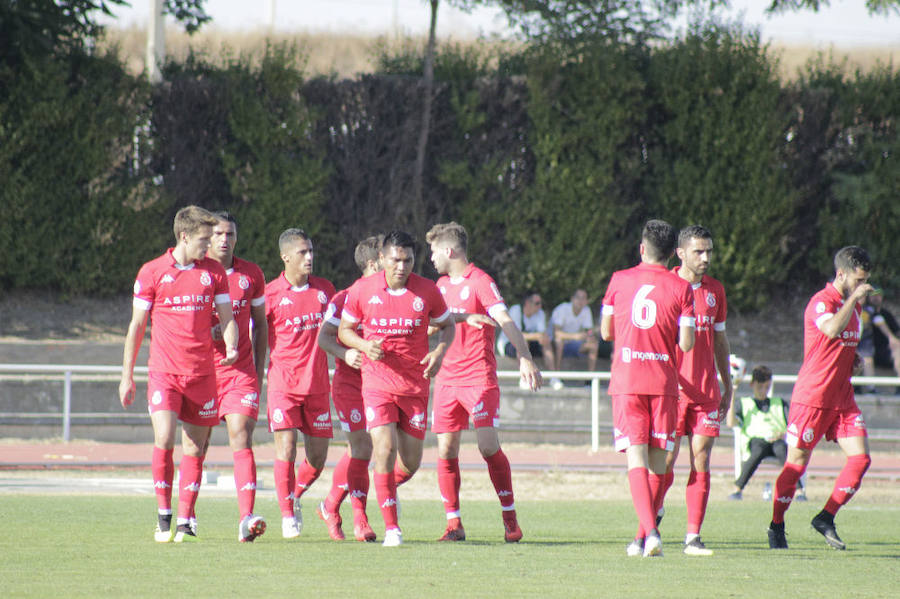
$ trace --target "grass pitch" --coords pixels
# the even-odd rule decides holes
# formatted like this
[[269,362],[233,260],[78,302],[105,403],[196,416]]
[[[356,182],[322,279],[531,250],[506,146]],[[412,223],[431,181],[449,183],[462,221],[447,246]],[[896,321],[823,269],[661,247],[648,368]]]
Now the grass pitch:
[[504,544],[499,510],[495,501],[468,501],[462,506],[468,540],[462,543],[436,543],[444,524],[439,502],[403,500],[401,521],[405,544],[397,549],[381,547],[381,516],[370,507],[370,515],[380,543],[331,542],[324,525],[315,517],[313,500],[304,505],[305,527],[300,539],[282,540],[277,509],[270,501],[258,501],[258,511],[269,519],[270,530],[254,544],[237,544],[236,500],[201,496],[198,506],[200,542],[180,545],[154,544],[155,500],[151,497],[0,495],[0,509],[9,531],[0,540],[0,577],[5,596],[62,597],[256,596],[527,597],[698,597],[826,596],[893,597],[900,570],[899,507],[892,505],[849,505],[840,512],[836,524],[849,549],[841,552],[830,549],[808,523],[820,507],[817,503],[795,504],[787,515],[789,550],[774,552],[767,548],[768,503],[711,501],[702,536],[715,555],[703,558],[683,556],[684,508],[674,504],[662,523],[665,556],[661,559],[626,558],[624,550],[636,526],[631,503],[620,501],[522,502],[517,506],[525,538],[520,544]]

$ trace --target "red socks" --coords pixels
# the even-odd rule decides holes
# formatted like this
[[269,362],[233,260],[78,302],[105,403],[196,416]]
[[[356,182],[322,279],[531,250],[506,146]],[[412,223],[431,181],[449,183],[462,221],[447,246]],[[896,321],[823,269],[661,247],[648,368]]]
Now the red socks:
[[395,473],[374,473],[374,480],[377,495],[385,525],[385,530],[399,528],[397,514],[396,489],[397,489]]
[[654,509],[654,502],[650,487],[648,469],[639,467],[628,470],[628,477],[631,494],[635,511],[638,517],[640,527],[645,531],[651,531],[655,529],[656,512]]
[[324,502],[325,508],[327,512],[334,513],[338,512],[341,504],[346,497],[349,491],[348,472],[350,461],[350,457],[349,453],[345,453],[338,462],[333,472],[332,483],[331,489]]
[[687,525],[686,533],[691,534],[699,534],[704,519],[708,501],[710,488],[710,472],[703,472],[691,471],[688,480],[686,491]]
[[367,460],[362,460],[350,457],[348,465],[347,472],[348,484],[354,516],[354,522],[360,517],[365,518],[366,514],[367,496],[370,485]]
[[294,463],[275,459],[273,468],[274,472],[275,486],[279,506],[283,517],[289,518],[293,516],[293,490],[295,485],[294,470]]
[[393,478],[396,486],[400,486],[412,478],[413,474],[405,471],[400,465],[399,459],[393,471]]
[[242,518],[252,513],[254,507],[257,481],[256,463],[252,449],[247,448],[233,452],[234,468],[234,479],[237,492],[239,511]]
[[504,511],[508,511],[514,509],[514,497],[511,476],[511,469],[508,459],[500,448],[497,452],[490,456],[485,458],[488,468],[489,475]]
[[194,513],[194,508],[199,493],[202,477],[203,461],[204,457],[183,456],[181,460],[179,471],[179,485],[178,518],[189,519]]
[[154,490],[157,500],[159,510],[171,513],[171,507],[172,489],[174,477],[173,449],[165,450],[154,446],[152,454],[151,470],[154,486]]
[[865,454],[849,456],[835,483],[833,491],[825,506],[824,510],[834,516],[840,508],[848,502],[859,489],[863,476],[871,464],[871,457]]
[[439,458],[437,462],[437,467],[438,483],[441,497],[445,510],[449,517],[459,518],[459,491],[461,483],[461,478],[458,458],[452,459],[443,459]]
[[[655,518],[663,504],[666,491],[671,485],[671,480],[666,487],[666,477],[669,475],[659,475],[648,471],[648,480],[651,497],[653,501],[654,521],[655,525]],[[649,530],[645,530],[639,523],[638,531],[635,538],[645,538]]]
[[788,462],[785,462],[782,470],[775,483],[775,491],[773,499],[773,510],[772,523],[781,525],[784,521],[784,515],[789,507],[795,493],[797,484],[806,467]]
[[322,472],[322,469],[317,469],[311,466],[308,461],[304,460],[297,469],[296,478],[296,486],[294,490],[294,497],[297,498],[301,497],[311,485],[315,482]]

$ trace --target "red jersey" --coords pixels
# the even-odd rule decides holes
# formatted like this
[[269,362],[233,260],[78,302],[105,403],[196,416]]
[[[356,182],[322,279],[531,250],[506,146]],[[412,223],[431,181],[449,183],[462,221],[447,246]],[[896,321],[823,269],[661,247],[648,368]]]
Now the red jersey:
[[187,266],[177,264],[171,247],[166,253],[142,266],[134,285],[134,306],[150,312],[151,340],[148,367],[152,372],[194,376],[214,373],[213,344],[211,330],[216,304],[230,302],[228,282],[224,268],[216,261],[205,257]]
[[334,286],[326,279],[310,275],[306,284],[300,287],[292,286],[282,273],[278,278],[268,283],[265,289],[266,312],[268,325],[269,367],[267,386],[269,390],[297,394],[309,395],[329,392],[327,355],[317,344],[317,335],[324,318],[329,300],[335,293]]
[[817,325],[837,313],[844,304],[844,300],[832,284],[828,284],[811,298],[804,312],[804,358],[791,397],[791,402],[819,408],[832,409],[843,409],[855,406],[853,390],[850,380],[857,347],[861,336],[860,305],[856,305],[847,325],[837,338],[830,339],[820,331]]
[[[497,385],[496,362],[494,351],[495,326],[484,326],[481,330],[464,323],[457,323],[454,341],[448,349],[437,377],[444,385],[454,386]],[[507,309],[495,281],[486,273],[470,263],[458,280],[443,275],[437,282],[438,287],[452,313],[491,315],[492,311]]]
[[613,316],[615,344],[609,393],[613,395],[632,394],[678,396],[676,352],[680,326],[694,326],[693,292],[689,283],[666,270],[665,266],[641,263],[635,267],[614,273],[603,300],[602,314]]
[[374,389],[397,395],[428,396],[429,381],[423,377],[424,367],[420,362],[429,351],[427,329],[430,321],[443,322],[451,315],[435,283],[415,274],[410,274],[406,287],[400,290],[391,290],[386,283],[385,273],[383,271],[361,279],[349,288],[342,317],[350,323],[362,323],[362,337],[367,340],[382,339],[383,358],[375,362],[364,355],[362,370],[363,394]]
[[[692,285],[694,301],[695,319],[695,342],[692,350],[686,353],[676,346],[676,363],[678,367],[678,380],[681,397],[697,404],[719,404],[721,397],[716,367],[714,342],[715,332],[724,332],[727,313],[727,302],[723,286],[719,281],[711,277],[704,275],[699,283]],[[677,276],[678,266],[672,272]]]
[[[348,365],[341,358],[335,358],[335,369],[332,382],[334,388],[341,386],[348,386],[358,390],[361,389],[361,371]],[[337,328],[339,326],[348,292],[348,288],[338,292],[332,297],[327,309],[325,320]],[[338,340],[338,344],[344,345]]]
[[[228,279],[233,315],[239,332],[238,351],[238,360],[230,366],[222,366],[218,363],[226,356],[224,340],[214,341],[216,371],[218,375],[236,371],[256,377],[251,331],[251,306],[259,306],[265,304],[265,280],[261,269],[254,263],[234,257],[232,267],[226,271]],[[213,313],[213,325],[218,326],[218,315]]]

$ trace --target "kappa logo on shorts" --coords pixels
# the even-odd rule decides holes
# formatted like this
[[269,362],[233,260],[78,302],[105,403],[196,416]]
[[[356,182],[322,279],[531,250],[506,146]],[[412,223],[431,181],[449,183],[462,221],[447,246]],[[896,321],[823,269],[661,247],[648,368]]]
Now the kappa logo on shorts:
[[289,298],[285,297],[283,297],[279,303],[278,306],[292,305],[293,303]]
[[412,308],[416,311],[421,313],[424,309],[424,301],[419,297],[415,297],[415,298],[412,303]]
[[161,284],[169,283],[173,283],[175,282],[174,278],[171,275],[167,274],[161,279]]
[[154,405],[160,405],[162,402],[162,396],[161,392],[158,390],[153,393],[153,394],[151,398],[151,403]]
[[712,294],[707,294],[706,297],[706,302],[709,307],[715,307],[716,305],[716,299],[714,295]]
[[250,285],[249,280],[246,276],[241,275],[238,282],[238,286],[243,290],[247,290],[248,289]]
[[863,416],[860,414],[855,417],[853,426],[856,428],[862,429],[866,429],[866,425]]
[[273,411],[272,418],[273,422],[281,424],[284,420],[284,415],[281,409],[276,409],[274,410]]
[[317,297],[320,304],[327,304],[328,300],[327,296],[326,295],[323,291],[319,291]]
[[377,295],[373,295],[368,301],[367,303],[370,304],[383,304],[383,301]]
[[210,285],[212,281],[210,276],[208,272],[203,272],[200,277],[200,280],[201,284],[206,285]]
[[469,286],[464,286],[460,294],[460,299],[462,300],[466,300],[469,298],[470,294],[470,290]]
[[370,421],[374,420],[375,416],[375,412],[373,408],[369,407],[368,406],[365,410],[366,419]]
[[795,423],[791,423],[788,427],[787,432],[792,433],[795,435],[798,434],[798,430],[796,425]]
[[806,443],[810,443],[813,441],[814,435],[814,430],[812,429],[805,429],[803,432],[802,436],[802,440]]
[[350,421],[354,423],[359,423],[362,419],[362,414],[355,408],[351,410],[350,415]]

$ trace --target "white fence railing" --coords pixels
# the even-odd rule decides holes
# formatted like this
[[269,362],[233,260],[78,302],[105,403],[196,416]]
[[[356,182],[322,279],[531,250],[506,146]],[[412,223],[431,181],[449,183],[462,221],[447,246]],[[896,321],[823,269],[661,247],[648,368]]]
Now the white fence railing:
[[[72,409],[72,383],[81,380],[117,380],[121,372],[121,366],[39,364],[0,364],[0,375],[3,379],[26,380],[36,375],[43,380],[62,380],[63,403],[61,417],[64,441],[71,440]],[[610,381],[610,372],[567,371],[543,372],[545,382],[555,377],[563,380],[590,381],[591,419],[591,446],[593,451],[599,451],[601,427],[600,418],[601,381]],[[861,377],[852,378],[854,385],[870,385],[879,387],[900,386],[900,377]],[[774,384],[795,383],[797,375],[773,375]],[[497,373],[500,379],[518,379],[520,372],[509,370],[502,370]],[[147,367],[135,367],[135,381],[146,380]],[[607,397],[604,391],[602,396]]]

